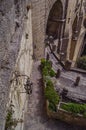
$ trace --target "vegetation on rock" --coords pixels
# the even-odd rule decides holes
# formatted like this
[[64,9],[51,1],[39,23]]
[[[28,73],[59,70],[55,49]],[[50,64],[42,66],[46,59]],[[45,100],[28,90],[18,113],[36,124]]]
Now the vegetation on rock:
[[9,107],[9,110],[8,108],[6,119],[5,130],[14,130],[17,125],[18,121],[19,120],[14,119],[13,116],[14,112],[13,107],[15,107],[11,104]]

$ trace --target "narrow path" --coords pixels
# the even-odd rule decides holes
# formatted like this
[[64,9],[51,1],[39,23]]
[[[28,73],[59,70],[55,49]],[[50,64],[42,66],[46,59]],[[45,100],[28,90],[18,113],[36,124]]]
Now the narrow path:
[[32,74],[31,79],[33,83],[33,90],[32,94],[29,99],[27,109],[28,110],[25,115],[25,119],[24,130],[86,130],[86,128],[82,128],[70,125],[67,124],[57,120],[51,119],[48,118],[46,114],[45,107],[45,101],[43,91],[43,87],[42,83],[41,76],[39,68],[40,62],[35,62],[33,66]]

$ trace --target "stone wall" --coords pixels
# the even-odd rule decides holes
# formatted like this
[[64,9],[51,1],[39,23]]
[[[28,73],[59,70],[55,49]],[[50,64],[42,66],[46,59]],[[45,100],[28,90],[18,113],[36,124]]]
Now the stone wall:
[[[39,59],[40,59],[45,56],[44,55],[45,41],[44,43],[46,36],[46,30],[48,17],[51,9],[53,5],[56,1],[57,0],[46,0],[48,1],[43,0],[39,1],[40,0],[32,0],[32,7],[31,5],[32,11],[32,16],[33,32],[33,37],[34,51],[34,55],[36,60]],[[61,0],[63,7],[64,8],[65,6],[65,4],[66,0]],[[64,13],[64,9],[63,10]]]
[[[26,90],[24,88],[24,84],[25,84],[27,80],[27,76],[31,77],[30,76],[32,68],[33,58],[32,60],[33,51],[33,47],[32,43],[33,45],[32,34],[32,22],[31,13],[31,9],[30,9],[27,15],[28,19],[25,21],[24,22],[25,24],[24,25],[25,27],[22,35],[20,49],[16,63],[14,71],[13,78],[14,79],[11,85],[10,96],[9,95],[10,100],[9,105],[11,101],[14,106],[14,111],[15,111],[13,116],[18,120],[23,120],[24,122],[24,114],[27,109],[27,104],[29,97],[27,93],[26,95]],[[16,129],[14,130],[21,130],[19,129],[23,130],[23,123],[19,122],[17,125]],[[15,77],[16,79],[15,74],[16,73],[20,75],[21,76],[17,77],[17,85],[15,79]],[[24,75],[26,76],[23,76]]]
[[34,56],[36,60],[41,59],[43,56],[44,58],[44,51],[45,43],[44,45],[45,35],[45,0],[32,0],[32,8],[31,6],[32,10],[32,23],[33,27],[32,25],[33,29],[33,38],[34,52]]
[[75,124],[82,126],[86,126],[86,118],[82,116],[78,115],[75,115],[64,110],[60,109],[57,110],[57,112],[54,112],[50,110],[49,110],[48,106],[49,108],[48,103],[47,101],[46,103],[47,115],[50,117],[48,118],[59,119],[62,121],[64,121],[70,124],[74,124],[77,125]]
[[[20,50],[21,39],[23,34],[24,26],[24,22],[26,18],[27,12],[27,11],[26,7],[29,1],[30,0],[19,1],[19,6],[20,7],[15,6],[18,5],[17,0],[15,0],[15,2],[14,4],[14,0],[9,0],[9,3],[8,0],[2,0],[4,1],[0,1],[0,130],[3,130],[4,128],[6,112],[6,105],[8,101],[8,97],[10,88],[10,82],[12,74],[12,73],[14,70],[15,65],[19,50]],[[17,7],[18,8],[21,10],[19,11],[17,9],[17,15],[16,12],[15,13]],[[19,13],[19,16],[18,14]]]

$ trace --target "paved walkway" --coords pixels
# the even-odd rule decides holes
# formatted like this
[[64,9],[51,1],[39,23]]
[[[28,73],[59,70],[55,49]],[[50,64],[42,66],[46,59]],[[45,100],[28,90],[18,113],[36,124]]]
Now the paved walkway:
[[31,78],[33,83],[33,91],[31,96],[28,102],[28,107],[27,111],[28,110],[25,117],[25,121],[24,130],[86,130],[86,128],[82,128],[75,126],[69,125],[58,120],[50,119],[47,117],[45,109],[45,101],[43,91],[43,87],[42,83],[41,76],[39,69],[39,64],[41,63],[38,62],[34,63],[34,64]]

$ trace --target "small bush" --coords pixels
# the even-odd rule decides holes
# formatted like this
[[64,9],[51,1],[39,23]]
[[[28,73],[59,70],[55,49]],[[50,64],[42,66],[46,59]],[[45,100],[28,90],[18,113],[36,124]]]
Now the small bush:
[[49,73],[51,77],[55,77],[56,74],[52,68]]
[[13,118],[14,110],[13,111],[13,107],[12,103],[9,107],[6,118],[5,130],[14,130],[17,125],[18,121],[18,120]]
[[77,61],[77,67],[82,69],[86,70],[86,56],[82,56],[84,57],[80,57]]
[[48,81],[46,85],[45,92],[45,96],[47,100],[55,105],[57,105],[59,102],[59,97],[57,93],[54,89],[53,84],[51,81]]
[[62,104],[61,108],[69,112],[71,112],[75,114],[82,114],[84,117],[86,114],[86,104],[80,104],[72,103],[68,103],[66,104]]
[[83,117],[85,117],[86,119],[86,112],[84,112]]
[[48,61],[44,59],[41,60],[42,73],[44,82],[46,83],[45,94],[46,99],[49,101],[49,109],[53,111],[56,111],[56,106],[59,102],[59,97],[57,93],[54,89],[54,86],[52,82],[49,77],[54,77],[56,75],[53,69],[52,70],[52,66],[51,61]]
[[42,72],[42,75],[45,76],[49,76],[54,77],[56,75],[53,69],[52,68],[51,61],[48,61],[44,59],[41,59]]
[[45,66],[42,71],[43,76],[48,76],[49,74],[48,70]]
[[49,108],[51,111],[55,111],[56,113],[56,105],[52,104],[54,103],[49,102]]
[[49,79],[47,80],[46,81],[46,86],[51,88],[54,89],[54,86],[51,80]]
[[42,68],[46,67],[47,69],[51,69],[51,62],[44,59],[41,59],[41,62]]

